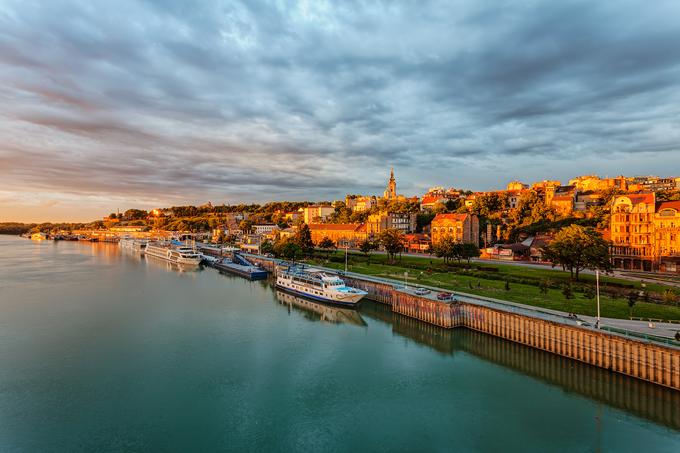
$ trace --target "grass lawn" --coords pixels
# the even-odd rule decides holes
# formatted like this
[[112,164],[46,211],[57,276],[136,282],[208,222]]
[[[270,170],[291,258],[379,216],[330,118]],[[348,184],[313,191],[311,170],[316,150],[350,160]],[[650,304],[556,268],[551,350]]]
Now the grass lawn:
[[[595,298],[590,299],[575,290],[573,299],[567,299],[560,289],[549,288],[546,294],[542,293],[537,285],[509,282],[510,289],[506,291],[503,276],[512,276],[539,281],[546,279],[568,282],[569,277],[567,273],[508,265],[472,264],[473,268],[498,267],[496,275],[500,274],[501,279],[489,279],[457,273],[457,269],[448,269],[441,261],[433,260],[431,265],[429,258],[403,257],[401,261],[394,264],[388,264],[387,257],[383,255],[370,256],[370,261],[360,254],[350,254],[348,271],[403,281],[405,270],[409,273],[408,283],[426,285],[540,307],[593,316],[597,315]],[[633,310],[633,316],[680,320],[680,307],[638,301]],[[605,317],[627,319],[630,312],[626,299],[601,295],[601,315]],[[320,265],[337,269],[344,269],[344,254],[337,251],[334,260],[330,261],[320,256],[308,261]],[[639,283],[607,277],[608,281],[633,285],[639,288]],[[668,287],[647,284],[647,290],[656,291],[650,287],[657,286],[661,292]],[[594,281],[594,276],[583,274],[582,278],[585,282]]]

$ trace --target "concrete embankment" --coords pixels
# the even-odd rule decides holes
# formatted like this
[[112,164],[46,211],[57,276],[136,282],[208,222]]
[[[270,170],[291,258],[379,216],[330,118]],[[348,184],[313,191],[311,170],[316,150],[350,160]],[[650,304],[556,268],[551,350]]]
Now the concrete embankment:
[[[443,328],[464,327],[562,356],[612,371],[675,389],[680,391],[680,348],[669,342],[665,344],[616,332],[610,332],[579,324],[574,320],[543,311],[524,308],[491,299],[461,294],[454,303],[443,302],[431,297],[416,295],[400,286],[400,282],[349,273],[343,276],[348,285],[366,290],[370,299],[389,305],[393,311]],[[273,272],[277,260],[251,256],[257,263]]]

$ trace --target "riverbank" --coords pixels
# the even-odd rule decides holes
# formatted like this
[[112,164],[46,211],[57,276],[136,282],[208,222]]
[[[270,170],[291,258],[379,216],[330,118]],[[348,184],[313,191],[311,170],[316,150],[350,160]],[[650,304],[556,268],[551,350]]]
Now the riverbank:
[[[348,253],[348,270],[361,274],[404,281],[412,285],[425,285],[554,310],[589,316],[597,316],[594,287],[595,277],[591,275],[582,275],[580,281],[572,284],[570,300],[564,293],[564,285],[569,283],[568,273],[498,264],[463,264],[453,263],[449,265],[439,260],[408,256],[391,263],[385,255],[367,255],[356,253]],[[628,319],[631,315],[627,294],[631,291],[647,291],[661,298],[668,288],[679,300],[678,289],[660,284],[645,284],[604,276],[600,279],[602,284],[601,303],[601,317]],[[635,303],[631,316],[664,320],[680,320],[680,307],[644,301],[644,296]],[[321,265],[339,270],[344,269],[344,252],[339,251],[320,255],[304,260],[310,264]]]

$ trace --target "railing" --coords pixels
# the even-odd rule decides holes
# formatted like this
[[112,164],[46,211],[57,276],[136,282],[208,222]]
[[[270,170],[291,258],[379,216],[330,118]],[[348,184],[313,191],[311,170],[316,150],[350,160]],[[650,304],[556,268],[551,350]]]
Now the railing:
[[665,323],[680,324],[680,320],[667,320],[655,318],[631,317],[633,316],[629,317],[630,320],[641,321],[653,322],[660,323]]
[[[626,329],[602,326],[598,328],[588,322],[558,312],[554,312],[513,302],[481,296],[425,285],[416,284],[411,287],[421,287],[429,289],[435,292],[451,292],[461,302],[482,306],[506,312],[545,320],[565,325],[587,329],[593,331],[606,331],[611,334],[663,345],[669,347],[680,348],[680,342],[669,338],[637,332]],[[312,267],[325,270],[349,277],[391,285],[394,290],[413,294],[404,287],[405,281],[373,276],[314,265]],[[285,261],[278,259],[242,253],[260,259],[268,260],[278,264]]]

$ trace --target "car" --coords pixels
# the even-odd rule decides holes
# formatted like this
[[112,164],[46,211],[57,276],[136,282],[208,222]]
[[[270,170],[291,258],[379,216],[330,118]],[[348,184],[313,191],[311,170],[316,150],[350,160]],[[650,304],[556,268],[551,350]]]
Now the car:
[[440,300],[450,300],[453,298],[453,294],[448,292],[442,292],[437,295],[437,299]]
[[431,291],[428,289],[420,287],[416,288],[415,287],[414,294],[419,295],[426,295],[430,293]]

